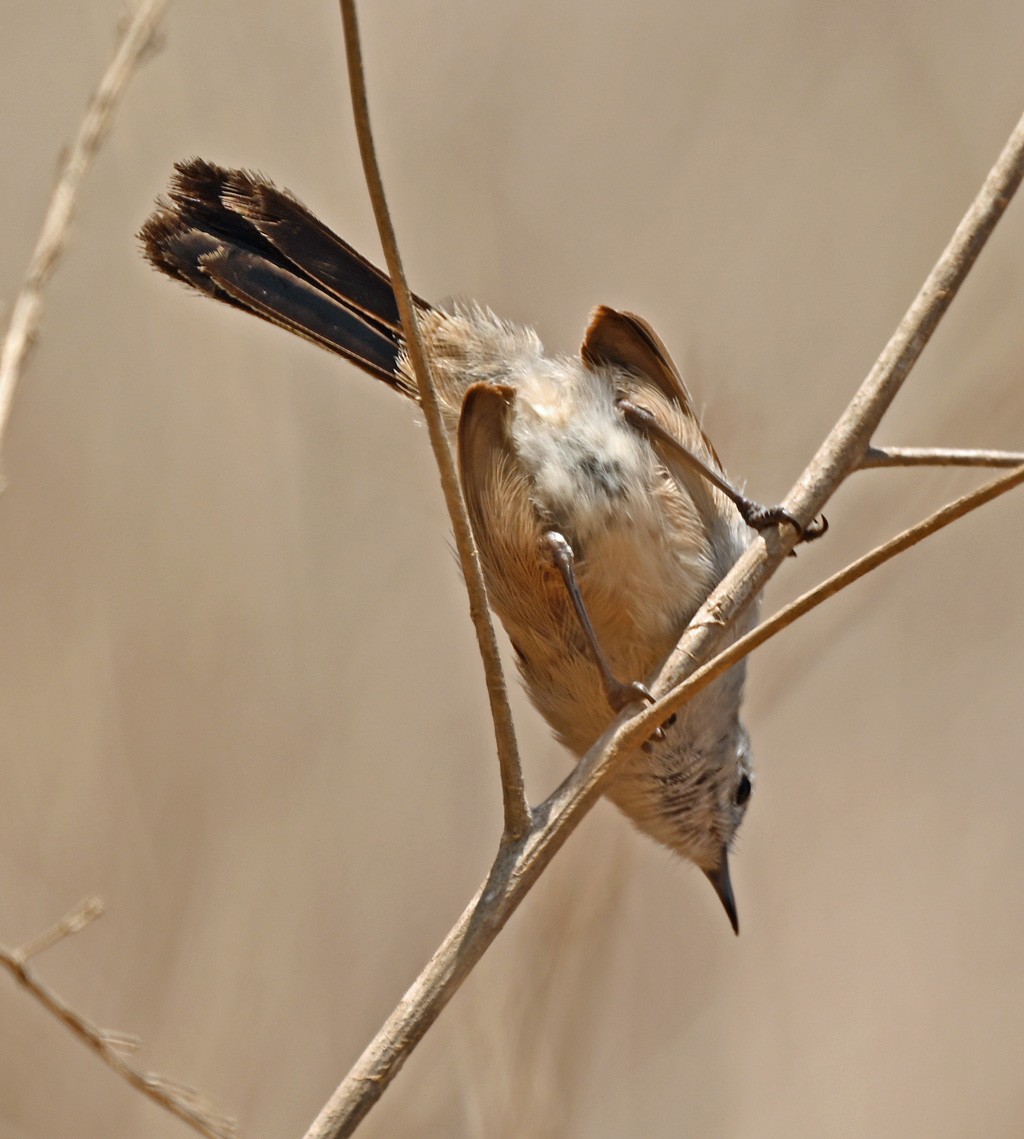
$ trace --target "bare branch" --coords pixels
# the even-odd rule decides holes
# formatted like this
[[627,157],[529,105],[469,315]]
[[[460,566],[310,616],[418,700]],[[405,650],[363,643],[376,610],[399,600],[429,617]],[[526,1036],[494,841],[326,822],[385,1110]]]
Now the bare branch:
[[109,129],[117,106],[129,82],[152,44],[168,0],[143,0],[124,28],[110,61],[91,99],[59,174],[24,282],[14,304],[10,321],[0,352],[0,449],[3,442],[15,389],[28,353],[34,342],[43,306],[43,292],[66,245],[78,196],[86,175]]
[[[593,803],[613,773],[617,759],[662,720],[670,703],[666,698],[634,717],[615,721],[552,796],[533,812],[534,824],[518,844],[503,844],[485,884],[307,1132],[306,1139],[335,1139],[352,1134],[556,852]],[[844,479],[859,466],[881,418],[910,371],[1019,184],[1024,170],[1024,121],[1022,117],[964,219],[868,377],[787,498],[785,505],[800,522],[809,523]],[[727,668],[755,645],[746,639],[698,674],[698,668],[728,635],[728,625],[763,587],[797,541],[796,531],[786,526],[778,536],[769,531],[753,543],[698,612],[651,687],[661,693],[685,682],[685,689],[671,693],[673,707],[712,679],[712,670]],[[843,571],[795,604],[808,608],[963,513],[1024,480],[1024,472],[1016,471],[955,503]],[[783,612],[765,634],[756,629],[749,637],[765,639],[794,618]]]
[[[804,525],[817,515],[840,484],[860,464],[878,424],[916,362],[1024,176],[1024,121],[1021,117],[963,219],[868,376],[787,497],[783,505]],[[752,544],[698,612],[653,684],[656,695],[684,679],[724,641],[727,626],[762,589],[796,543],[796,533],[786,528],[777,542],[768,531]]]
[[869,446],[859,465],[860,470],[894,467],[942,466],[1000,468],[1012,468],[1024,462],[1024,452],[1009,452],[994,450],[947,448],[886,448]]
[[340,0],[354,119],[366,181],[402,323],[406,351],[413,368],[453,530],[482,661],[494,727],[502,786],[505,838],[514,842],[528,829],[530,818],[515,733],[495,632],[487,600],[481,564],[426,355],[419,332],[415,310],[398,250],[397,242],[386,201],[371,130],[365,80],[354,0]]
[[209,1139],[231,1139],[237,1132],[234,1122],[216,1111],[195,1090],[173,1082],[158,1074],[142,1072],[128,1063],[123,1054],[138,1047],[134,1038],[99,1028],[78,1013],[31,972],[27,963],[30,957],[83,929],[102,913],[102,903],[97,898],[87,898],[67,914],[60,922],[19,949],[13,950],[0,946],[0,962],[33,997],[94,1051],[108,1066],[137,1090]]

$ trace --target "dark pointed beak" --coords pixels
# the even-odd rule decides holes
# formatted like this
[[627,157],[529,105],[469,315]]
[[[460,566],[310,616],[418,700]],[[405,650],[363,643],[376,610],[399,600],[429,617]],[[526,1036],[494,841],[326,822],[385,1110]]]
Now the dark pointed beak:
[[722,847],[718,867],[704,871],[722,903],[735,934],[739,935],[739,923],[737,909],[729,872],[727,847]]

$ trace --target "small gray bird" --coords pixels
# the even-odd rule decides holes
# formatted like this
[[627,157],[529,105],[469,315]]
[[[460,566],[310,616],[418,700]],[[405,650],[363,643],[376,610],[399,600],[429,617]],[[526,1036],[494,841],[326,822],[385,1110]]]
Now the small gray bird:
[[[641,681],[663,661],[699,607],[750,541],[750,529],[794,521],[780,508],[760,508],[733,489],[700,425],[690,395],[661,341],[642,318],[601,306],[594,312],[579,357],[545,355],[537,335],[472,304],[444,311],[416,298],[418,317],[448,429],[456,444],[463,489],[482,561],[490,603],[510,637],[527,692],[558,738],[578,756],[589,748],[623,707],[651,697]],[[214,298],[260,316],[346,358],[412,400],[418,399],[390,280],[289,195],[252,173],[225,169],[199,159],[178,164],[169,192],[139,233],[146,257],[157,269]],[[739,716],[745,672],[741,663],[687,703],[649,742],[625,758],[605,793],[642,831],[694,863],[709,877],[737,933],[738,921],[727,856],[746,810],[753,785],[749,741]],[[733,634],[738,636],[755,622],[757,606],[750,606]]]

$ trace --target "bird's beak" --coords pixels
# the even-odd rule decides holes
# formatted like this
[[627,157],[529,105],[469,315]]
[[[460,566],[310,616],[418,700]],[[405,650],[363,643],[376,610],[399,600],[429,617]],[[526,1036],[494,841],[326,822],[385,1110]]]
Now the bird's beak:
[[717,867],[704,871],[722,903],[735,934],[739,935],[739,925],[737,909],[729,872],[727,848],[723,845]]

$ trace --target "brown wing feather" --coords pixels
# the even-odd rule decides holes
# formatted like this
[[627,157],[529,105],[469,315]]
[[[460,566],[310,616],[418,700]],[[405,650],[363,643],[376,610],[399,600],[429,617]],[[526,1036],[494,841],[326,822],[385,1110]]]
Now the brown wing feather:
[[[632,377],[623,383],[622,394],[645,407],[680,444],[724,472],[724,468],[715,449],[703,431],[685,383],[663,343],[648,323],[639,316],[602,306],[594,311],[581,350],[581,357],[591,365],[607,365],[625,370]],[[678,484],[684,487],[706,530],[724,548],[732,549],[732,542],[720,540],[731,532],[736,514],[728,499],[697,471],[655,440],[651,444]]]
[[617,366],[646,377],[652,383],[696,425],[706,450],[721,471],[722,464],[711,442],[699,427],[699,418],[682,377],[663,342],[648,322],[636,314],[615,310],[607,306],[599,306],[593,313],[581,347],[581,356],[587,363]]
[[692,414],[692,401],[679,372],[660,339],[647,322],[635,314],[618,311],[606,306],[599,306],[592,314],[581,348],[581,356],[588,363],[618,366],[643,374],[653,381],[667,397]]
[[542,526],[532,499],[530,479],[516,450],[511,431],[516,393],[510,386],[478,381],[466,390],[460,414],[457,439],[460,476],[470,518],[483,563],[490,601],[520,652],[532,654],[534,637],[550,638],[553,622],[561,618],[560,605],[552,611],[549,593],[561,600],[553,569],[541,556]]

